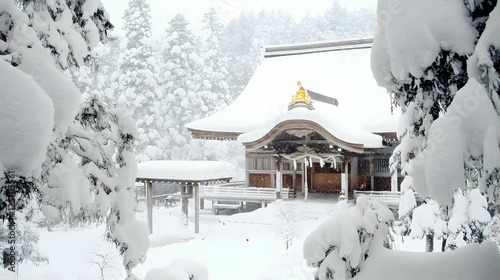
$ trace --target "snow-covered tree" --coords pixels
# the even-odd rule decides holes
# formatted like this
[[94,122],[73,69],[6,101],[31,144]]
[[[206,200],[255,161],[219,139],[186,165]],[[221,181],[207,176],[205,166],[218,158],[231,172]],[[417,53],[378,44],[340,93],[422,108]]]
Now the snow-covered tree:
[[325,22],[324,26],[323,35],[327,38],[349,39],[356,38],[366,38],[372,36],[374,29],[375,21],[373,13],[366,9],[359,9],[350,11],[340,5],[339,1],[334,1],[327,11],[325,13],[324,18]]
[[296,236],[295,219],[295,209],[292,207],[287,205],[281,200],[276,200],[277,215],[280,220],[277,226],[277,235],[284,243],[286,251],[292,246],[293,240]]
[[419,206],[414,209],[410,227],[410,236],[414,238],[421,238],[425,237],[426,241],[426,252],[434,252],[434,238],[445,238],[447,233],[447,229],[446,222],[441,219],[441,215],[440,211],[439,206],[434,200],[428,200]]
[[111,26],[100,1],[1,1],[0,6],[0,68],[2,88],[0,126],[1,133],[0,146],[1,192],[0,199],[2,222],[2,233],[7,233],[7,238],[1,238],[2,258],[6,268],[15,270],[17,262],[32,258],[33,243],[37,238],[36,233],[30,230],[30,217],[41,211],[52,222],[62,221],[75,225],[88,221],[107,219],[108,226],[107,235],[116,243],[124,257],[124,264],[128,273],[143,257],[148,247],[146,226],[136,221],[133,211],[133,189],[135,161],[130,146],[132,119],[122,110],[111,111],[92,98],[81,106],[81,92],[61,70],[65,68],[81,66],[81,84],[85,85],[89,77],[87,69],[82,66],[92,66],[91,50],[100,42],[104,41]]
[[123,28],[126,37],[119,58],[119,74],[114,75],[118,80],[118,89],[114,91],[117,94],[116,99],[120,103],[125,104],[131,110],[139,128],[139,135],[137,141],[136,150],[138,154],[138,160],[141,161],[164,158],[164,152],[162,148],[159,144],[160,139],[165,132],[161,130],[162,126],[165,121],[161,106],[157,103],[163,99],[163,96],[158,82],[159,66],[155,54],[156,41],[152,37],[150,17],[151,11],[148,0],[130,0],[127,8],[123,17],[125,20]]
[[260,59],[260,50],[255,48],[253,42],[254,34],[256,25],[258,24],[253,13],[246,12],[242,12],[238,18],[231,21],[227,24],[221,39],[221,48],[228,58],[228,72],[232,74],[228,78],[229,91],[233,99],[236,99],[248,82],[257,66]]
[[204,79],[203,73],[198,70],[204,68],[204,60],[199,54],[196,48],[196,42],[195,37],[189,27],[189,23],[183,15],[177,14],[169,23],[162,45],[165,68],[162,72],[164,75],[163,79],[165,83],[165,100],[168,107],[168,134],[165,142],[169,150],[169,154],[170,158],[185,159],[188,154],[191,136],[184,126],[186,123],[205,117],[209,107],[204,103],[208,100],[217,98],[217,94],[209,91],[201,91],[201,87],[205,82],[208,87],[210,82]]
[[[497,24],[496,2],[446,1],[403,1],[394,6],[388,1],[379,1],[378,14],[378,27],[372,50],[372,69],[379,85],[386,87],[393,98],[394,105],[401,107],[403,113],[399,135],[401,142],[393,156],[394,167],[401,167],[403,174],[412,177],[412,187],[421,197],[430,197],[442,206],[444,214],[452,212],[454,194],[457,189],[470,190],[480,187],[493,205],[499,201],[493,194],[498,186],[494,183],[498,175],[488,176],[495,173],[496,160],[485,170],[484,159],[489,157],[486,148],[498,150],[499,138],[499,116],[496,107],[498,72],[498,64],[493,63],[498,59],[495,53]],[[484,141],[492,141],[487,146]]]
[[413,190],[408,186],[411,186],[411,177],[406,177],[401,184],[401,189],[403,190],[401,200],[398,209],[398,214],[399,218],[402,223],[402,232],[401,232],[403,236],[408,236],[410,233],[410,229],[411,223],[413,216],[413,211],[417,206],[415,194]]
[[[232,102],[227,83],[229,74],[227,68],[227,60],[220,51],[220,44],[219,39],[223,30],[223,26],[220,22],[217,13],[215,9],[211,9],[209,12],[204,14],[204,25],[203,29],[206,33],[206,38],[202,50],[202,57],[204,61],[203,74],[203,82],[201,86],[201,94],[204,101],[201,109],[205,111],[208,115],[221,110]],[[204,110],[206,106],[206,111]]]
[[119,80],[118,78],[122,72],[118,71],[119,67],[117,57],[121,50],[120,46],[123,40],[124,40],[118,32],[110,32],[107,43],[99,46],[94,50],[96,58],[98,62],[95,72],[98,87],[102,93],[101,96],[102,101],[108,104],[115,104],[117,96],[116,90],[119,86]]
[[390,210],[378,202],[363,196],[357,198],[355,206],[343,211],[334,214],[307,237],[304,242],[303,254],[307,264],[317,268],[315,276],[315,280],[325,280],[330,279],[341,280],[354,278],[363,268],[363,264],[372,254],[377,248],[390,246],[390,240],[389,236],[394,220],[394,215]]
[[489,238],[490,232],[489,224],[492,219],[490,214],[487,210],[487,202],[484,196],[480,193],[479,188],[467,191],[457,190],[455,194],[453,212],[448,223],[449,235],[447,246],[451,249],[455,249],[463,246],[468,243],[480,243]]

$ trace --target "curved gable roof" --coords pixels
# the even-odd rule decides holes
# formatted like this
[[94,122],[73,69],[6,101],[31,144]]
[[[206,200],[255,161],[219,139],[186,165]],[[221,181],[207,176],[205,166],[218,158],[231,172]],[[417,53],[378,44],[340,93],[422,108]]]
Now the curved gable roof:
[[271,121],[284,115],[288,112],[288,105],[297,88],[297,81],[301,81],[304,88],[338,100],[340,106],[344,111],[344,120],[361,127],[370,132],[395,132],[399,114],[392,115],[389,96],[384,88],[379,87],[373,77],[370,66],[370,41],[355,41],[336,42],[273,47],[266,47],[266,53],[281,54],[264,58],[257,68],[248,84],[238,98],[227,108],[206,118],[192,122],[186,125],[195,138],[233,139],[238,135],[268,126]]
[[312,130],[317,132],[322,135],[325,139],[341,148],[354,152],[361,153],[366,148],[379,148],[383,147],[381,136],[376,135],[357,125],[349,122],[349,119],[344,117],[343,111],[335,106],[324,104],[315,104],[315,110],[310,110],[306,108],[295,108],[269,122],[268,125],[259,128],[250,132],[242,134],[237,138],[249,149],[253,149],[258,148],[270,143],[274,138],[283,132],[289,130]]

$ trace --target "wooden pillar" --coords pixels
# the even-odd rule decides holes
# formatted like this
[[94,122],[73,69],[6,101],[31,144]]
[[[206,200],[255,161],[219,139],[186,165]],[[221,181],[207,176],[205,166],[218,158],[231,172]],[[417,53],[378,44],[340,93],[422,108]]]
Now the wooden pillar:
[[347,160],[346,159],[344,163],[343,161],[343,169],[341,175],[341,186],[342,192],[345,196],[345,199],[348,199],[349,188],[348,187],[348,167],[349,161]]
[[358,177],[358,158],[356,157],[352,157],[351,160],[350,164],[351,166],[351,189],[354,190],[356,189],[357,190],[359,186]]
[[153,232],[153,221],[152,216],[153,218],[153,192],[152,181],[146,181],[144,182],[146,189],[146,198],[147,208],[148,222],[148,226],[150,234],[154,233]]
[[395,171],[393,171],[395,172],[391,174],[391,191],[393,192],[397,192],[398,190],[398,174],[397,170]]
[[192,187],[193,187],[195,204],[195,233],[199,233],[199,221],[200,203],[199,185],[198,183],[194,183]]
[[374,186],[374,171],[373,158],[371,158],[369,159],[370,165],[370,187],[371,191],[374,191],[375,187]]
[[282,183],[281,165],[281,161],[279,159],[276,164],[276,182],[275,180],[276,186],[276,197],[277,199],[281,199]]
[[308,164],[312,165],[311,168],[309,176],[310,178],[309,190],[310,189],[314,190],[315,177],[315,173],[314,162],[313,164],[311,157],[310,160],[311,162]]
[[248,151],[246,151],[245,154],[245,177],[246,187],[249,187],[250,185],[250,172],[249,174],[250,161],[254,159],[249,158]]
[[188,224],[188,209],[189,199],[188,201],[189,195],[188,193],[189,187],[188,185],[184,185],[182,186],[181,187],[181,191],[182,207],[181,205],[183,216],[184,214],[185,222],[186,227]]
[[307,174],[307,165],[308,167],[307,159],[305,159],[304,162],[304,179],[303,177],[304,185],[304,200],[307,201],[308,199],[308,191]]

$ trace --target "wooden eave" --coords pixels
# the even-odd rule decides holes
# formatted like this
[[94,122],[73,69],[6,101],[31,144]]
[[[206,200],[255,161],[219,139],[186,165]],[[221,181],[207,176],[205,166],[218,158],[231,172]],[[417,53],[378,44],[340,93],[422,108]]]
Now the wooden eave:
[[235,141],[242,132],[228,132],[214,131],[198,130],[190,128],[188,128],[188,131],[190,131],[194,139],[215,140],[228,140]]
[[135,181],[140,183],[153,182],[169,183],[185,185],[196,184],[202,185],[209,184],[225,183],[229,182],[232,178],[233,177],[215,178],[208,179],[192,180],[181,180],[177,179],[161,178],[153,178],[137,177]]
[[283,132],[289,130],[311,130],[315,131],[323,136],[327,140],[331,143],[343,149],[356,153],[364,153],[364,145],[357,143],[351,143],[340,139],[331,134],[331,133],[320,125],[315,122],[308,120],[287,120],[282,122],[281,122],[271,129],[267,134],[260,138],[254,141],[248,142],[243,143],[247,150],[252,150],[260,148],[270,143],[279,135]]

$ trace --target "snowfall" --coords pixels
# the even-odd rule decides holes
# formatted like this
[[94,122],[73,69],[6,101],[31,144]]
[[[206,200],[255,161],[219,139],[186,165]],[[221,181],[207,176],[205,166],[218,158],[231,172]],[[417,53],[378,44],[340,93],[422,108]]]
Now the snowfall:
[[[314,196],[306,202],[302,198],[274,202],[264,208],[250,204],[241,213],[234,210],[221,211],[218,216],[212,213],[210,200],[206,202],[205,207],[200,213],[200,233],[194,235],[194,204],[191,200],[187,227],[182,217],[180,202],[171,207],[156,205],[153,211],[153,232],[150,236],[150,247],[145,262],[133,270],[140,279],[156,279],[155,272],[164,277],[169,274],[171,279],[189,279],[187,275],[194,274],[196,280],[210,279],[215,280],[314,279],[314,268],[307,266],[303,254],[303,242],[316,228],[336,215],[343,214],[346,208],[352,207],[352,203],[340,202],[333,196]],[[425,245],[422,240],[401,237],[396,234],[396,251],[384,249],[366,261],[364,269],[355,279],[464,279],[500,279],[500,257],[497,246],[492,242],[485,242],[481,245],[470,245],[453,252],[441,253],[423,253]],[[126,275],[121,258],[116,250],[103,236],[104,225],[91,225],[83,228],[65,228],[39,229],[40,236],[39,249],[51,261],[36,266],[27,262],[20,264],[17,279],[101,279],[101,268],[105,279],[124,279]],[[293,242],[287,251],[282,233],[284,229],[293,233]],[[138,220],[147,221],[147,213],[143,204],[138,204],[136,213]],[[6,270],[0,270],[0,279],[13,279],[14,275]],[[441,242],[435,242],[437,248]],[[285,217],[290,221],[285,223]]]

